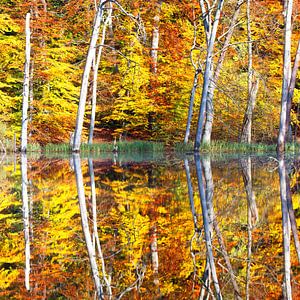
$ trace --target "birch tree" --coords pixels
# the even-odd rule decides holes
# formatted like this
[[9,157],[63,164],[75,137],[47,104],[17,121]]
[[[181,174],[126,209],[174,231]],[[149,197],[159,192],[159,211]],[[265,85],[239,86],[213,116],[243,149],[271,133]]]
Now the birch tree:
[[[224,42],[217,62],[215,68],[213,68],[213,53],[211,53],[211,71],[210,78],[208,81],[208,87],[202,91],[201,104],[202,102],[202,97],[204,97],[206,103],[204,117],[203,138],[201,132],[200,140],[202,139],[204,144],[205,143],[209,144],[211,140],[212,127],[213,123],[213,98],[224,60],[235,28],[237,24],[241,6],[244,2],[244,0],[238,0],[235,7],[228,29],[219,39],[224,37]],[[192,89],[191,89],[187,122],[184,140],[184,144],[188,143],[193,112],[194,101],[196,92],[198,85],[198,79],[200,74],[203,73],[203,68],[199,57],[197,62],[193,61],[192,52],[197,49],[196,37],[197,33],[197,23],[194,19],[193,27],[194,25],[194,39],[191,51],[191,61],[195,71]],[[210,6],[209,2],[199,1],[201,9],[203,26],[204,27],[207,49],[211,40],[214,44],[216,37],[213,37],[213,41],[211,39],[211,34],[214,33],[213,28],[214,26],[218,27],[217,23],[212,23],[213,4]],[[219,6],[215,13],[215,22],[217,16],[219,15],[222,9],[218,12]],[[207,55],[205,65],[207,64]]]
[[223,64],[227,51],[229,47],[230,43],[234,30],[238,23],[238,19],[240,12],[241,5],[244,3],[244,0],[238,0],[233,14],[230,23],[229,28],[225,36],[224,44],[223,44],[220,55],[217,62],[212,78],[209,82],[209,87],[207,95],[206,116],[202,141],[205,144],[211,144],[211,137],[213,125],[213,118],[214,114],[213,109],[213,103],[214,95],[217,84]]
[[81,137],[83,128],[84,117],[89,83],[89,78],[92,66],[95,59],[95,55],[97,46],[97,42],[101,25],[103,19],[104,9],[105,4],[109,2],[115,4],[121,12],[128,16],[133,20],[134,20],[138,27],[137,34],[141,34],[143,39],[145,39],[145,31],[139,16],[136,17],[126,11],[117,1],[111,0],[107,1],[101,0],[96,13],[93,26],[92,34],[88,51],[86,59],[86,62],[82,78],[80,94],[76,120],[76,125],[74,133],[74,137],[72,145],[72,152],[80,152]]
[[22,112],[22,119],[21,140],[21,152],[26,152],[27,150],[27,137],[28,119],[29,97],[29,89],[30,67],[30,52],[31,48],[30,41],[30,13],[27,13],[26,16],[25,30],[26,38],[25,55],[24,74],[23,91]]
[[73,152],[77,152],[80,150],[81,138],[83,126],[85,110],[89,81],[89,77],[92,66],[93,61],[95,57],[96,45],[98,38],[101,24],[103,16],[103,6],[105,1],[101,0],[99,5],[97,11],[94,22],[92,34],[88,51],[84,70],[82,79],[79,102],[78,106],[75,131],[74,132],[74,139],[72,147]]
[[91,112],[90,125],[88,143],[91,144],[93,143],[93,138],[95,123],[96,108],[97,102],[97,94],[98,76],[98,72],[101,59],[102,55],[103,47],[105,43],[107,26],[111,23],[112,13],[112,2],[111,4],[110,2],[106,4],[107,8],[106,9],[108,12],[102,28],[101,44],[99,46],[98,52],[96,55],[97,49],[96,47],[95,50],[93,62],[93,82],[92,89]]
[[291,84],[291,47],[292,25],[292,20],[293,0],[284,0],[284,8],[283,12],[284,16],[284,42],[283,65],[283,74],[282,85],[281,104],[280,121],[278,138],[277,145],[277,151],[281,153],[284,152],[285,148],[287,129],[288,102],[289,94],[289,88]]
[[252,42],[251,23],[251,8],[250,10],[251,1],[247,0],[247,28],[248,50],[248,82],[247,80],[248,86],[248,97],[246,110],[244,116],[242,128],[240,137],[240,141],[244,143],[251,143],[252,119],[254,107],[255,107],[256,97],[258,91],[259,83],[259,79],[255,78],[255,74],[253,68],[252,48],[253,40]]

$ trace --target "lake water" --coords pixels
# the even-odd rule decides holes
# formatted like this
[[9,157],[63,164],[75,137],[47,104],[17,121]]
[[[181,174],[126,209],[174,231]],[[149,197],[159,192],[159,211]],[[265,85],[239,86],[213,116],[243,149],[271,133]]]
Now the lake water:
[[300,299],[300,271],[299,262],[300,250],[298,234],[300,222],[299,171],[300,164],[295,157],[278,161],[273,156],[248,157],[224,156],[220,157],[198,156],[176,157],[159,155],[135,156],[115,156],[109,154],[101,158],[80,158],[78,154],[67,158],[51,157],[3,157],[0,168],[0,299],[98,299],[214,299],[280,299],[286,296]]

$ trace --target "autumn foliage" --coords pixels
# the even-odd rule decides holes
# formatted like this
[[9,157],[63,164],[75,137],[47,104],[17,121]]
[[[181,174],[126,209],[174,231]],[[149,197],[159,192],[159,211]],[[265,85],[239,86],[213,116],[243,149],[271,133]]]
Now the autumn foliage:
[[[205,40],[201,26],[194,28],[195,20],[201,13],[198,1],[128,1],[124,0],[119,2],[126,11],[142,20],[147,35],[146,40],[140,38],[135,22],[120,10],[117,5],[113,6],[113,15],[106,39],[98,76],[96,124],[95,138],[109,140],[114,137],[162,140],[167,142],[182,141],[185,129],[190,92],[193,84],[193,69],[190,59],[190,52],[195,32],[197,36],[197,50],[194,54],[202,60],[205,58]],[[51,0],[23,1],[19,0],[9,1],[1,0],[0,8],[0,124],[5,127],[5,138],[12,140],[14,134],[20,136],[22,87],[25,39],[24,34],[25,13],[31,11],[31,22],[32,40],[29,141],[41,144],[67,142],[74,128],[82,74],[95,12],[95,4],[93,0],[59,1]],[[279,121],[282,63],[282,30],[283,22],[281,1],[252,1],[253,66],[262,82],[258,92],[253,124],[253,141],[272,142],[277,134]],[[237,140],[242,126],[244,112],[247,101],[247,41],[245,12],[246,8],[242,5],[240,18],[234,32],[217,86],[214,107],[215,118],[212,138],[226,140]],[[215,52],[220,51],[230,20],[235,1],[227,1],[221,17]],[[159,40],[157,74],[152,74],[150,57],[152,33],[155,15],[159,15]],[[294,98],[292,121],[294,127],[298,128],[299,85],[297,83]],[[294,18],[294,32],[292,50],[293,56],[299,34],[299,16],[295,8]],[[86,111],[85,134],[88,129],[90,113],[91,86]],[[195,112],[199,107],[199,96],[201,92],[200,87],[196,95]],[[196,119],[192,122],[192,135],[195,134]],[[295,7],[299,7],[299,1],[295,1]],[[200,75],[199,88],[202,81]]]

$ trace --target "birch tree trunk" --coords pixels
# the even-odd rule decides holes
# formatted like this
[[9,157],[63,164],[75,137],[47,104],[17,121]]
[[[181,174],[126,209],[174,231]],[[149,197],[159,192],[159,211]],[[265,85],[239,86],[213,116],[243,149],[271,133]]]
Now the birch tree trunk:
[[206,118],[202,140],[203,144],[211,144],[211,137],[213,125],[213,114],[214,116],[213,108],[213,104],[214,94],[222,67],[225,57],[228,48],[239,16],[241,6],[244,2],[244,0],[238,0],[232,17],[230,22],[229,29],[226,35],[224,43],[214,73],[213,77],[209,84],[210,84],[207,97]]
[[287,105],[287,109],[286,128],[286,133],[289,137],[288,131],[289,132],[291,128],[290,120],[291,122],[290,113],[291,115],[292,102],[295,86],[299,64],[300,58],[300,41],[299,39],[298,44],[296,54],[292,71],[291,76],[288,93]]
[[200,72],[200,70],[198,67],[195,71],[193,85],[190,96],[189,106],[187,123],[186,128],[184,140],[184,144],[187,144],[189,139],[190,134],[191,122],[192,120],[194,103],[196,91],[198,86],[198,80]]
[[289,90],[291,75],[291,44],[292,24],[291,20],[292,18],[293,0],[284,0],[284,21],[285,25],[284,30],[284,44],[283,67],[283,71],[282,90],[281,103],[280,122],[278,138],[277,145],[277,151],[280,153],[284,152],[285,148],[287,128],[287,107]]
[[30,231],[29,210],[28,188],[27,167],[27,158],[26,153],[22,153],[21,156],[21,166],[22,188],[22,205],[23,219],[24,229],[25,251],[25,286],[26,290],[30,291]]
[[240,138],[240,142],[245,143],[251,143],[252,120],[253,112],[255,106],[256,98],[257,93],[259,84],[259,80],[257,77],[254,81],[253,63],[252,54],[252,40],[251,27],[250,4],[251,6],[250,0],[247,0],[247,27],[248,49],[248,98],[246,110],[244,116],[244,118]]
[[95,55],[96,44],[98,39],[100,27],[102,21],[103,15],[103,6],[104,0],[101,0],[97,10],[96,16],[94,22],[92,35],[87,55],[86,62],[82,78],[81,88],[76,121],[76,125],[74,133],[73,152],[79,152],[80,150],[81,138],[83,126],[85,110],[89,81],[89,77],[92,65]]
[[22,119],[21,140],[21,152],[26,152],[27,150],[27,137],[28,119],[29,97],[29,89],[30,67],[30,52],[31,48],[30,41],[30,13],[26,13],[26,22],[25,26],[26,40],[25,57],[24,72],[23,93],[22,108]]
[[158,73],[157,72],[158,53],[159,41],[159,23],[160,19],[158,13],[154,18],[153,28],[152,35],[152,41],[150,54],[151,58],[151,72],[154,74]]
[[92,99],[90,125],[89,133],[88,144],[92,144],[93,142],[93,138],[95,123],[96,108],[97,102],[97,94],[98,76],[98,72],[101,59],[102,55],[103,45],[105,44],[106,34],[107,25],[108,25],[111,19],[112,15],[112,4],[108,3],[109,7],[108,10],[108,14],[105,21],[103,26],[102,33],[101,43],[98,50],[98,54],[96,56],[96,47],[95,50],[93,64],[93,80],[92,95]]
[[196,135],[194,147],[194,151],[199,151],[202,135],[203,129],[206,113],[207,99],[209,84],[212,78],[212,70],[213,52],[215,40],[221,12],[224,4],[224,0],[219,0],[218,3],[217,9],[215,14],[215,18],[210,36],[207,50],[207,54],[206,58],[202,92],[200,109],[199,111],[198,118]]

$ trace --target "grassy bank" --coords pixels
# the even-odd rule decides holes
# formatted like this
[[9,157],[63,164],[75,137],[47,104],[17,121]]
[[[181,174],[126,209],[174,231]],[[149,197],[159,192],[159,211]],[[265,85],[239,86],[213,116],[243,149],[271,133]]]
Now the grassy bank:
[[[93,153],[93,154],[109,152],[117,151],[119,153],[133,153],[156,152],[164,152],[164,145],[163,143],[144,141],[122,141],[115,144],[112,142],[106,142],[94,144],[81,144],[80,151],[82,153]],[[55,152],[71,152],[72,150],[69,144],[49,144],[42,148],[42,152],[46,153]]]
[[[104,142],[90,145],[88,144],[82,144],[80,150],[81,154],[92,154],[96,155],[102,153],[110,153],[114,152],[123,153],[135,153],[164,152],[164,151],[180,153],[190,153],[194,152],[193,143],[183,144],[185,143],[177,143],[172,146],[167,146],[161,142],[154,142],[137,140],[135,141],[123,141],[115,143],[113,142]],[[243,143],[218,141],[214,141],[209,145],[202,145],[200,149],[200,153],[268,153],[276,153],[276,144],[269,144],[255,143],[251,144]],[[28,148],[27,152],[54,153],[69,153],[73,151],[68,143],[62,143],[60,144],[48,144],[43,147],[38,144],[28,144]],[[286,145],[286,153],[295,153],[300,152],[300,143],[290,143]],[[13,152],[13,148],[11,144],[6,144],[6,152]]]
[[[245,143],[230,142],[218,141],[214,141],[210,144],[201,145],[200,149],[200,153],[265,153],[276,152],[276,144],[269,144],[255,143],[251,144]],[[175,145],[175,151],[180,153],[193,152],[194,143],[185,144],[183,143],[179,143]],[[300,144],[296,143],[290,143],[286,145],[286,152],[292,153],[296,152],[300,152]]]

